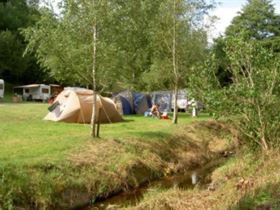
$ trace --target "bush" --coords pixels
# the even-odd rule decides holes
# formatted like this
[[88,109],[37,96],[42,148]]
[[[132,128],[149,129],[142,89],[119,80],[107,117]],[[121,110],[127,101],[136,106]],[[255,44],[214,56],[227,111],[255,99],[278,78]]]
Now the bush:
[[204,75],[207,75],[207,79],[203,79],[204,84],[196,85],[202,87],[211,87],[205,94],[210,110],[219,117],[224,116],[236,116],[234,121],[243,137],[242,139],[254,149],[259,148],[266,150],[272,147],[279,147],[280,129],[280,96],[280,56],[271,50],[264,48],[257,40],[245,41],[240,37],[227,37],[225,40],[225,46],[224,50],[228,61],[226,69],[231,77],[231,82],[226,86],[222,87],[216,77],[216,70],[215,61],[210,62],[204,70]]

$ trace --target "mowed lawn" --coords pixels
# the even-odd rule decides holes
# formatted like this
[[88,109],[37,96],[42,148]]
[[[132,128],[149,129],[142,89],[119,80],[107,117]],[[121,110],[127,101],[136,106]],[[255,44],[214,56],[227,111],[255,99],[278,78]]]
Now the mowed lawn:
[[0,163],[2,166],[6,164],[35,165],[42,162],[63,162],[68,155],[82,146],[88,141],[105,141],[112,138],[116,139],[123,138],[143,138],[143,140],[152,141],[159,140],[179,131],[180,124],[185,124],[195,120],[204,120],[209,118],[207,114],[202,115],[194,119],[188,114],[180,114],[179,121],[179,126],[172,125],[171,120],[159,120],[136,115],[124,117],[124,121],[119,123],[101,125],[101,139],[93,140],[90,136],[90,125],[86,124],[59,123],[42,120],[48,111],[47,109],[48,105],[39,103],[23,103],[19,104],[7,103],[0,103]]

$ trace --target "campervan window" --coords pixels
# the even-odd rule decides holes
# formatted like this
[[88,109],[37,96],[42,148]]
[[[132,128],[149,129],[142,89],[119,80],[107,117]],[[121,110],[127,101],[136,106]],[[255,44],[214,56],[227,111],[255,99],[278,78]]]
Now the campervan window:
[[45,88],[42,88],[42,93],[48,94],[49,93],[49,89]]
[[23,91],[23,89],[21,88],[14,88],[14,93],[17,94],[22,95]]
[[26,93],[29,93],[30,92],[29,89],[24,89],[25,94]]
[[0,84],[0,88],[1,90],[4,89],[4,85],[2,84]]

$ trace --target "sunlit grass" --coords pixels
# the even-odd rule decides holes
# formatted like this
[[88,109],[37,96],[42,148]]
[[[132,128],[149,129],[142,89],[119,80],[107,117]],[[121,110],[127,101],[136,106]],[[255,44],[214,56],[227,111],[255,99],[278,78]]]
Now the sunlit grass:
[[[2,103],[0,106],[0,141],[1,145],[0,150],[0,161],[2,164],[7,163],[20,163],[33,164],[44,161],[63,161],[65,157],[74,149],[78,148],[88,141],[95,141],[90,136],[90,126],[87,124],[57,123],[49,121],[44,121],[43,118],[47,113],[47,104],[33,103],[24,103],[20,104],[6,103]],[[170,120],[160,120],[134,115],[125,117],[123,122],[118,123],[101,125],[101,138],[105,141],[108,139],[131,138],[141,138],[145,141],[164,138],[175,132],[177,126],[172,124]],[[209,118],[206,113],[198,118],[194,119],[185,113],[180,115],[179,120],[179,126],[195,120],[204,120]]]

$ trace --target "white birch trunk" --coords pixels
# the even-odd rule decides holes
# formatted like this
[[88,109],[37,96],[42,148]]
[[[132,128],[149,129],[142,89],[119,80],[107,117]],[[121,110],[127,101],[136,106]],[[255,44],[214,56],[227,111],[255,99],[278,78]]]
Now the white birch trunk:
[[92,110],[91,127],[91,135],[92,137],[96,137],[96,103],[97,99],[96,92],[96,53],[97,37],[96,24],[96,20],[93,26],[93,60],[92,73],[92,77],[93,95],[93,106]]
[[174,77],[175,78],[174,85],[174,104],[173,117],[172,122],[173,124],[177,124],[178,112],[177,100],[178,94],[178,74],[176,62],[176,0],[173,0],[173,36],[172,53],[172,61]]
[[174,92],[174,106],[173,106],[174,108],[173,113],[173,117],[172,122],[173,124],[177,124],[178,120],[178,108],[177,103],[178,93],[178,89],[177,85],[175,85]]

